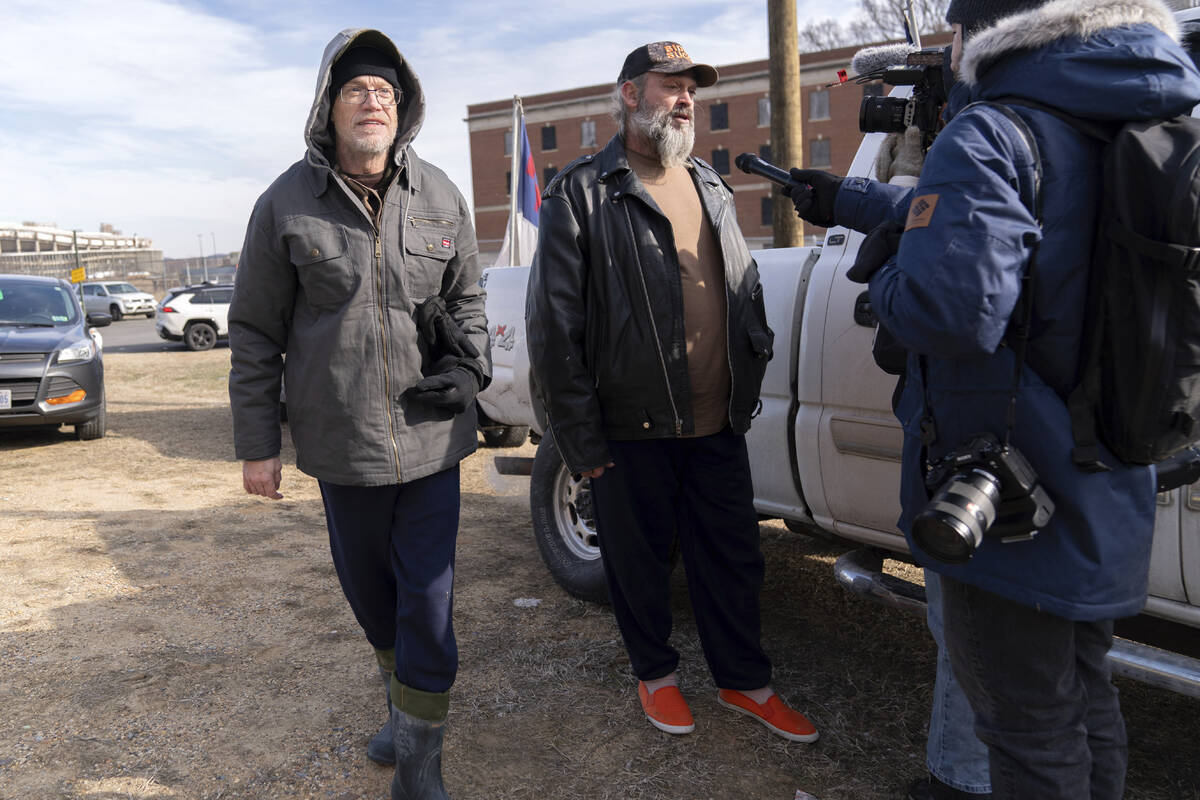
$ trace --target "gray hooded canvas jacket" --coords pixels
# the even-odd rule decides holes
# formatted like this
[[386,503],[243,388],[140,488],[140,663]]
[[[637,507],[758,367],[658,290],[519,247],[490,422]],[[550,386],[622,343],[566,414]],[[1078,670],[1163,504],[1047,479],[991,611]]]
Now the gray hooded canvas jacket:
[[[279,177],[257,201],[248,224],[229,315],[231,366],[229,384],[237,457],[242,460],[268,459],[280,453],[279,399],[282,375],[286,379],[288,418],[299,470],[336,484],[369,486],[408,482],[451,467],[476,449],[475,407],[460,415],[412,401],[403,394],[422,378],[422,353],[413,316],[415,304],[437,294],[481,354],[478,364],[485,381],[490,374],[489,350],[475,234],[464,197],[442,171],[418,158],[411,146],[424,118],[424,97],[414,72],[392,42],[378,30],[358,29],[342,31],[326,46],[306,127],[307,154]],[[331,66],[348,48],[365,44],[391,54],[398,65],[403,99],[396,109],[398,128],[393,153],[398,174],[387,187],[378,230],[364,206],[332,168],[333,139],[329,127]]]

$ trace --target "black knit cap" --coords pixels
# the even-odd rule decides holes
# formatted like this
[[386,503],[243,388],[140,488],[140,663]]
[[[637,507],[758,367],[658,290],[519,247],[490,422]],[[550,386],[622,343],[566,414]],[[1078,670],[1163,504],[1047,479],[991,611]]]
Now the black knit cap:
[[354,78],[365,75],[381,77],[394,87],[399,88],[400,83],[396,64],[389,56],[374,47],[358,46],[347,50],[334,64],[332,70],[330,92],[335,95],[345,83]]
[[1044,5],[1049,0],[951,0],[946,13],[946,21],[951,24],[962,24],[967,35],[981,30],[1006,17]]

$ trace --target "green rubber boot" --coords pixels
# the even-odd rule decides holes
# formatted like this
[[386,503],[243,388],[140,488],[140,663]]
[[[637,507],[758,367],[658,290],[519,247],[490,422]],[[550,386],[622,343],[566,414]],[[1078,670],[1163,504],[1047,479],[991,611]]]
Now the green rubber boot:
[[395,763],[395,754],[392,741],[390,711],[391,711],[390,694],[391,677],[395,666],[394,649],[382,650],[376,649],[375,654],[378,665],[379,673],[385,687],[385,706],[388,711],[388,717],[384,722],[380,730],[370,740],[367,747],[367,755],[370,760],[383,765],[391,765]]
[[396,769],[391,786],[391,800],[450,800],[442,781],[441,760],[446,717],[448,710],[448,693],[432,693],[420,691],[403,685],[393,677],[391,685],[391,697],[399,702],[391,707],[391,725]]

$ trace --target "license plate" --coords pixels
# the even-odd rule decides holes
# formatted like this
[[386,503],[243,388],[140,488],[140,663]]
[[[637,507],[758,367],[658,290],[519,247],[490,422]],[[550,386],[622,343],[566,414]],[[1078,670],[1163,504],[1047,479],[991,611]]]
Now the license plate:
[[12,407],[12,391],[9,389],[0,389],[0,410],[11,409]]

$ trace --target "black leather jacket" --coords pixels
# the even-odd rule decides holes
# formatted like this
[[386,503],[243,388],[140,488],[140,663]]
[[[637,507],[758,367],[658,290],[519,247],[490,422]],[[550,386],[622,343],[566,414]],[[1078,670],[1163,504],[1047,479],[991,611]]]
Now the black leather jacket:
[[[681,281],[671,225],[630,168],[621,139],[615,136],[600,153],[580,158],[563,169],[547,187],[540,210],[539,241],[530,276],[526,314],[531,365],[564,463],[576,474],[610,462],[606,441],[687,436],[694,430],[686,352]],[[773,334],[767,326],[758,271],[738,227],[732,192],[710,166],[692,157],[688,165],[723,256],[726,280],[728,364],[732,375],[728,419],[733,432],[745,433],[757,408],[761,381],[772,352]]]

